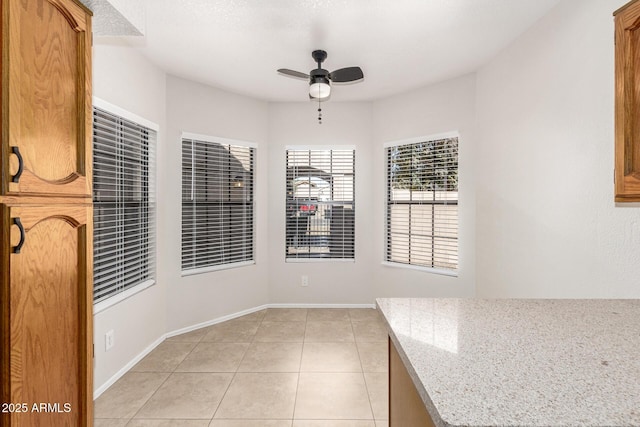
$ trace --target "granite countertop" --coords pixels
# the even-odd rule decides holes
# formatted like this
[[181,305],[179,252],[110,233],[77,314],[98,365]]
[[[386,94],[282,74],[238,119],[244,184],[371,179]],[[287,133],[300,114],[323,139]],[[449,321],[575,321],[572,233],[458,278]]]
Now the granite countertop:
[[377,305],[389,328],[389,334],[436,426],[640,426],[640,300],[494,300],[472,299],[385,299],[377,299]]

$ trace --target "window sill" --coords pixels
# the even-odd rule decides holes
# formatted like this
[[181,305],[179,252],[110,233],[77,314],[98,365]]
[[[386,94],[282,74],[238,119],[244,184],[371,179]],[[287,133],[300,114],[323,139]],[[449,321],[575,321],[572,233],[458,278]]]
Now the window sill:
[[155,280],[148,280],[117,294],[107,299],[94,304],[93,309],[93,315],[97,314],[105,310],[142,291],[150,287],[155,284]]
[[429,273],[447,276],[454,277],[458,277],[458,271],[449,270],[427,267],[393,262],[383,261],[381,265],[385,266],[397,268],[402,268],[424,272]]
[[180,271],[182,277],[212,272],[248,266],[254,265],[257,263],[253,261],[248,261],[240,262],[229,264],[218,265],[207,267],[198,268]]
[[348,262],[355,263],[355,258],[286,258],[285,261],[287,263],[315,263],[336,262]]

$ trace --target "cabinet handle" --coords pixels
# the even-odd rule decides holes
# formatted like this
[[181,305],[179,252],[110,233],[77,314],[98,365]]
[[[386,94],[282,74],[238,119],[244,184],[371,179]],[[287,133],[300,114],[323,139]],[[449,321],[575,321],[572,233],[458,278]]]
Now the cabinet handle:
[[18,183],[20,177],[23,172],[23,168],[24,164],[23,159],[17,146],[12,146],[11,149],[12,153],[16,155],[19,163],[18,170],[14,176],[12,176],[11,181],[14,183]]
[[14,247],[12,249],[12,253],[19,254],[23,245],[25,241],[25,231],[23,226],[19,218],[13,218],[13,224],[17,226],[19,226],[18,227],[20,231],[20,240],[18,244]]

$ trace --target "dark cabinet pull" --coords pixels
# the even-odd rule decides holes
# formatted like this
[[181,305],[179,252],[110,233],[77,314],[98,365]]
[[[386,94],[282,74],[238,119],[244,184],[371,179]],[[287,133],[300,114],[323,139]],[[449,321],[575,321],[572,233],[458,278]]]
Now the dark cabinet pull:
[[11,181],[15,183],[18,183],[20,177],[23,172],[24,162],[23,164],[23,159],[17,146],[12,146],[11,149],[12,153],[16,155],[19,163],[18,170],[14,176],[12,176]]
[[19,227],[20,231],[20,240],[18,244],[14,247],[12,248],[12,252],[16,254],[19,254],[23,245],[25,241],[25,231],[23,226],[19,218],[13,218],[13,224]]

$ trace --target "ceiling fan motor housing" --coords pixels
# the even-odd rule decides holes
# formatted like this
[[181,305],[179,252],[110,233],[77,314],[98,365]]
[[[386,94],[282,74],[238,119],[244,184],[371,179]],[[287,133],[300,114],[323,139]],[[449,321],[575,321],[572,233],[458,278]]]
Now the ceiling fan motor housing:
[[328,77],[329,73],[328,70],[323,69],[319,68],[320,69],[315,69],[310,72],[310,84],[317,83],[323,83],[330,84],[330,81]]

